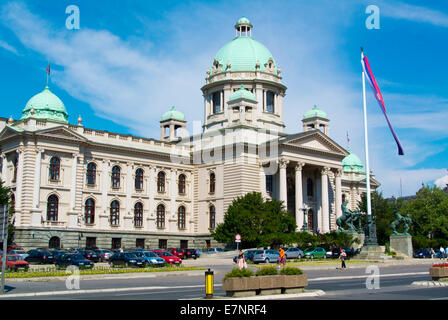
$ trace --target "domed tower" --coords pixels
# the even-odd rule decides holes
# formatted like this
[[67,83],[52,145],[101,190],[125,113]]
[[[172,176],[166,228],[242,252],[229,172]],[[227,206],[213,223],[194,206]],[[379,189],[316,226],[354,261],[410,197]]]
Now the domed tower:
[[303,132],[315,129],[317,129],[321,130],[324,134],[328,136],[329,134],[329,120],[327,114],[323,111],[319,109],[315,104],[314,106],[311,110],[307,111],[303,117],[302,121],[303,125]]
[[34,118],[40,120],[46,120],[68,124],[68,114],[64,105],[64,104],[56,95],[52,93],[47,85],[43,91],[38,94],[34,95],[27,103],[25,107],[22,112],[22,116],[20,120],[25,120],[29,118]]
[[253,26],[247,18],[243,17],[235,25],[235,38],[223,46],[216,55],[212,63],[211,68],[207,70],[206,83],[201,89],[203,93],[205,107],[204,132],[235,126],[235,116],[236,108],[232,94],[241,90],[242,85],[244,90],[251,93],[254,99],[250,98],[252,105],[243,107],[239,104],[238,109],[244,111],[246,115],[250,113],[250,124],[255,128],[263,128],[275,132],[283,133],[285,127],[283,119],[283,99],[287,88],[282,83],[281,71],[271,53],[265,46],[252,38]]
[[170,110],[166,112],[162,115],[160,123],[161,133],[161,141],[177,141],[186,136],[186,124],[185,115],[181,112],[177,110],[173,105]]

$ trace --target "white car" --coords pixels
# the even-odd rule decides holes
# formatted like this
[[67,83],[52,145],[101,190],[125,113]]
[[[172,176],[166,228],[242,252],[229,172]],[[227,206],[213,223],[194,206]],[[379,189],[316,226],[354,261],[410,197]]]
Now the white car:
[[20,256],[21,261],[22,260],[25,260],[26,257],[28,257],[28,255],[25,251],[21,250],[10,250],[8,253],[8,255],[16,255]]

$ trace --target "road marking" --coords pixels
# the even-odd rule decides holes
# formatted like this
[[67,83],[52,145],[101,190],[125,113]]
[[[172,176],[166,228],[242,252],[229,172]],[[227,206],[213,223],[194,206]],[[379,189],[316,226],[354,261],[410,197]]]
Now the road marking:
[[[350,276],[330,277],[323,277],[311,279],[308,279],[309,282],[314,281],[321,281],[336,280],[340,280],[359,279],[366,278],[370,276],[370,275],[365,274],[367,275],[354,276]],[[389,274],[381,274],[380,277],[392,277],[403,276],[422,275],[426,275],[430,276],[428,272],[416,272],[414,273],[409,273]]]

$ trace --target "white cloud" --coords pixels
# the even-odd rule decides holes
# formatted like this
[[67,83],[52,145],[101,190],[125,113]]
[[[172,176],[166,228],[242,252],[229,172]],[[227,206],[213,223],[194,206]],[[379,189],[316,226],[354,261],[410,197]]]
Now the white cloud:
[[16,48],[15,48],[4,41],[2,40],[0,40],[0,48],[2,48],[6,50],[15,54],[15,55],[19,55],[19,53]]
[[435,10],[427,8],[427,7],[411,5],[399,2],[384,2],[380,5],[381,15],[392,18],[399,19],[407,20],[416,22],[427,23],[437,26],[444,27],[448,27],[448,15],[442,12]]
[[448,186],[448,175],[446,175],[442,177],[437,179],[438,180],[435,180],[434,184],[441,188],[444,188]]

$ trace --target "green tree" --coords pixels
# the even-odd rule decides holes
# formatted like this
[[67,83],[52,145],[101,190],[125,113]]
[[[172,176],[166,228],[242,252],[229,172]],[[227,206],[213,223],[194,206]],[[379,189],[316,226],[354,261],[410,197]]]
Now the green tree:
[[[8,205],[9,203],[10,207],[9,213],[11,218],[13,216],[14,210],[13,203],[11,203],[11,193],[9,188],[3,186],[3,183],[0,179],[0,206]],[[10,225],[9,223],[8,232],[8,243],[11,243],[13,239],[14,228],[11,223]]]
[[236,198],[229,207],[225,214],[223,223],[218,224],[216,229],[210,233],[216,241],[229,244],[234,242],[234,238],[236,234],[240,234],[242,238],[241,248],[256,247],[276,247],[282,244],[292,244],[295,240],[295,231],[296,225],[294,220],[290,214],[279,200],[264,201],[260,193],[253,192],[241,197]]

